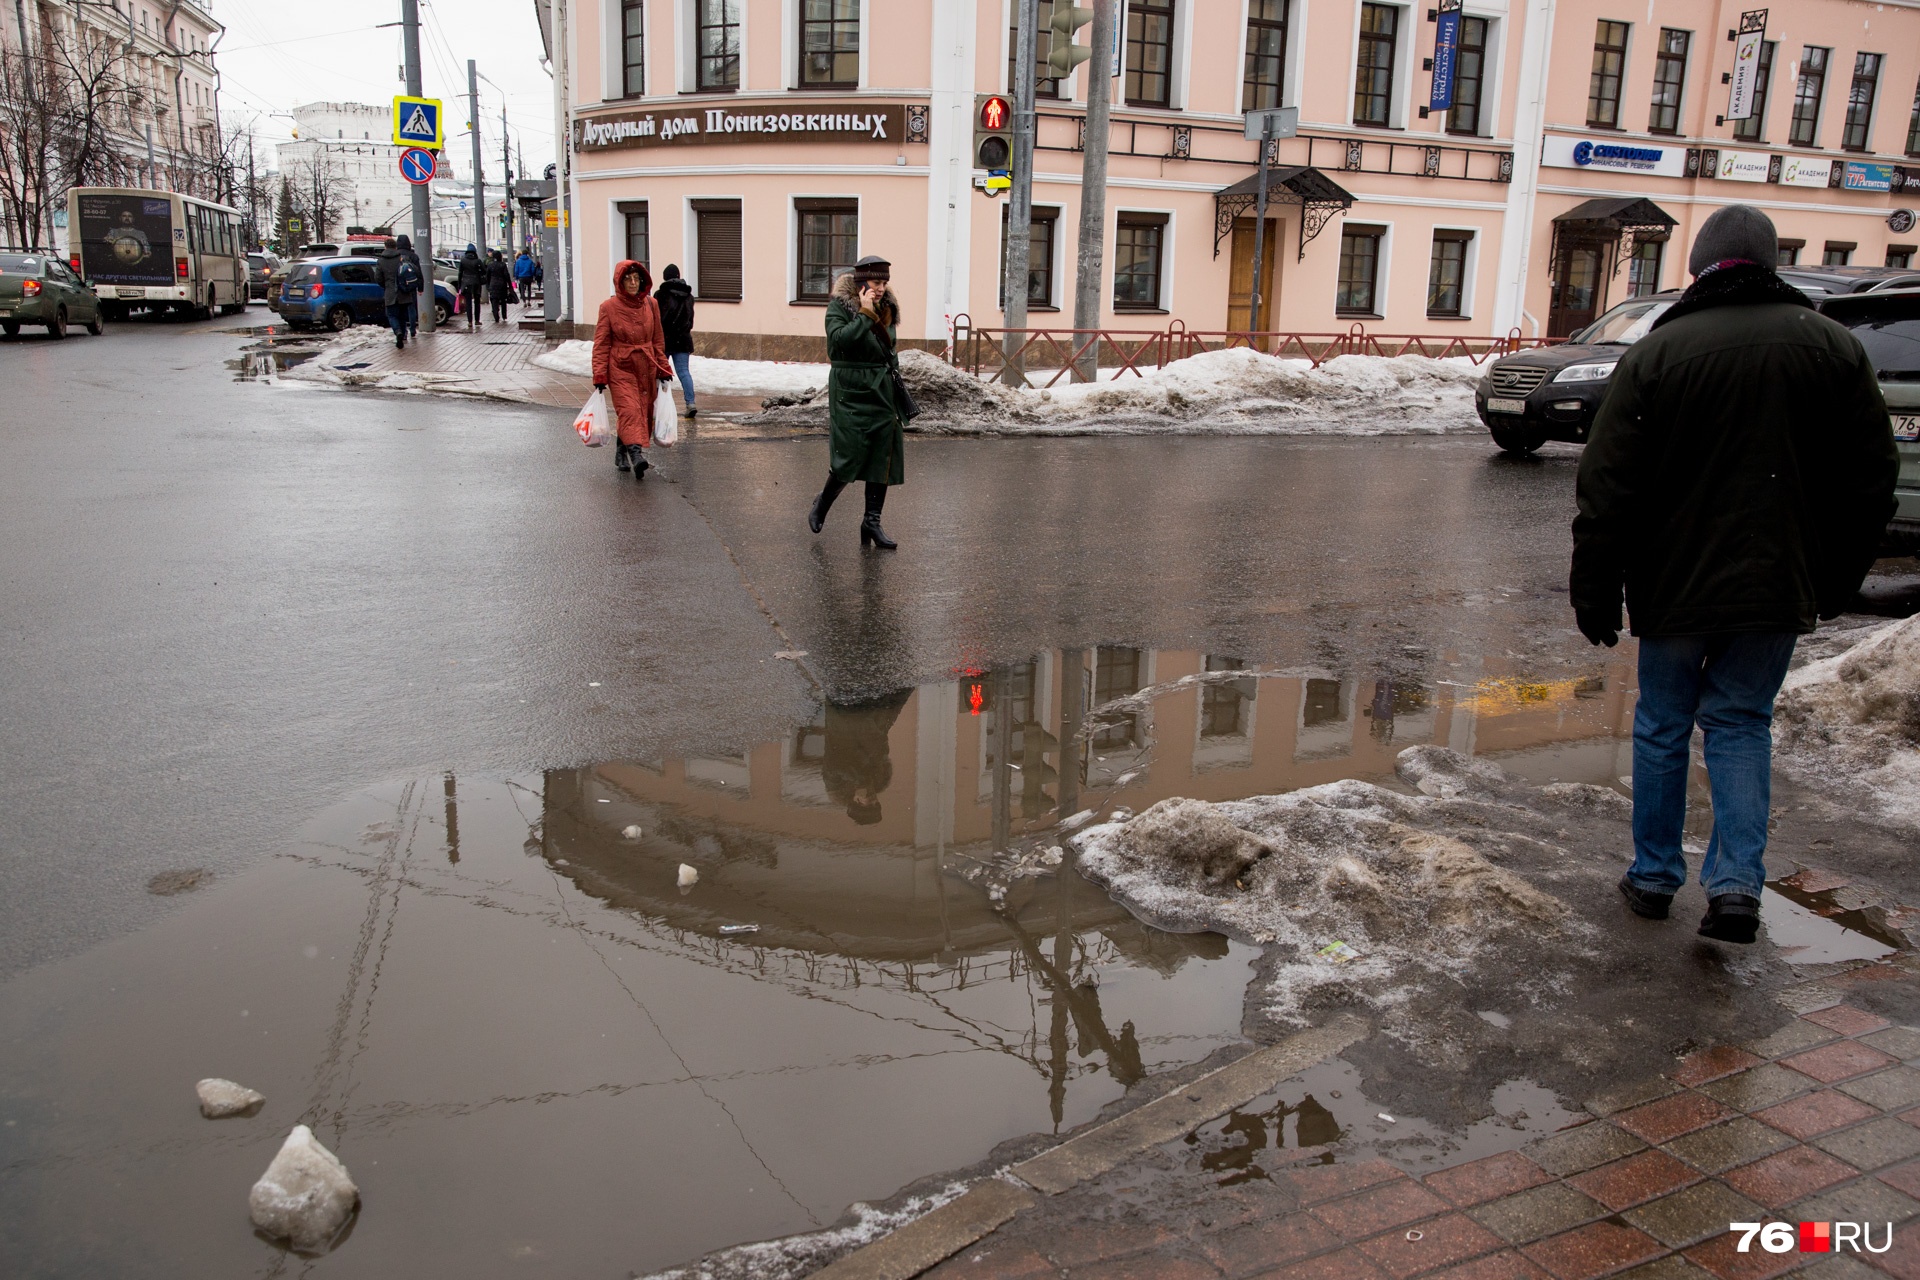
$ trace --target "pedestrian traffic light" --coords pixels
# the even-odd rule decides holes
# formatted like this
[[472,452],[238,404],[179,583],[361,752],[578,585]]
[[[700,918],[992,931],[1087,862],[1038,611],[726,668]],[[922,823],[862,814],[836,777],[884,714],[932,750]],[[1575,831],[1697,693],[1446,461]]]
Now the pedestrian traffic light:
[[1085,7],[1055,4],[1051,24],[1052,36],[1047,65],[1056,78],[1070,74],[1075,67],[1091,58],[1093,52],[1089,47],[1072,43],[1073,34],[1095,18],[1095,10]]
[[1011,187],[1013,110],[1010,101],[1001,94],[976,95],[976,112],[974,142],[975,165],[988,173],[982,187],[990,197],[996,197]]

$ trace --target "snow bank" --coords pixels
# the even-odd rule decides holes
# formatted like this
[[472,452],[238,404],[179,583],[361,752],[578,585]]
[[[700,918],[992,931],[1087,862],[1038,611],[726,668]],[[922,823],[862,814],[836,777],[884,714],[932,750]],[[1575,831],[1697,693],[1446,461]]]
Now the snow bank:
[[1774,736],[1783,767],[1829,786],[1863,795],[1880,815],[1906,827],[1920,828],[1920,616],[1861,631],[1851,647],[1790,672],[1775,708]]
[[[1096,383],[1023,390],[976,378],[925,352],[901,352],[902,374],[924,412],[915,429],[971,434],[1142,434],[1179,430],[1234,434],[1430,434],[1481,429],[1473,405],[1473,388],[1483,372],[1468,360],[1419,357],[1340,356],[1314,370],[1303,361],[1282,359],[1243,348],[1202,353],[1145,373]],[[772,405],[749,421],[791,427],[825,426],[827,411],[824,393],[798,404]]]
[[694,1263],[649,1275],[645,1280],[794,1280],[814,1272],[858,1248],[891,1233],[959,1196],[968,1189],[968,1183],[956,1181],[923,1194],[906,1196],[891,1208],[881,1208],[864,1202],[854,1203],[839,1224],[821,1231],[732,1247],[710,1254]]
[[[753,396],[798,395],[811,390],[824,391],[829,367],[824,364],[718,359],[694,355],[691,367],[696,390],[704,394]],[[584,378],[591,377],[592,342],[573,338],[534,358],[534,364],[555,371]]]

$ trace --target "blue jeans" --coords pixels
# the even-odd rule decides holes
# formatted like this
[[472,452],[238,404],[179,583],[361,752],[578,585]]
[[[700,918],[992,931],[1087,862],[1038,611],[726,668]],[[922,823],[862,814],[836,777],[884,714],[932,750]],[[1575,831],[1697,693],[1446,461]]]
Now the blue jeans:
[[1696,723],[1703,732],[1715,823],[1699,875],[1709,897],[1732,893],[1761,896],[1770,807],[1771,715],[1797,640],[1793,633],[1758,632],[1639,639],[1639,698],[1634,720],[1633,805],[1634,860],[1627,877],[1637,888],[1671,895],[1685,882],[1686,870],[1681,845],[1686,808],[1690,741]]
[[386,306],[385,311],[387,321],[398,341],[407,337],[410,309],[409,304],[403,302]]
[[691,410],[696,407],[694,386],[690,368],[691,353],[672,353],[670,359],[680,382],[686,407]]

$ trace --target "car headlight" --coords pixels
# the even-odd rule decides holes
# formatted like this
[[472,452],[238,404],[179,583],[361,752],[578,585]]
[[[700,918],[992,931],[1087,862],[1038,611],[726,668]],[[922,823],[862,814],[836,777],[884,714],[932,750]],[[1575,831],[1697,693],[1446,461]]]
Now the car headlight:
[[1603,381],[1610,377],[1617,366],[1617,360],[1599,363],[1588,363],[1569,366],[1555,375],[1553,381],[1557,383]]

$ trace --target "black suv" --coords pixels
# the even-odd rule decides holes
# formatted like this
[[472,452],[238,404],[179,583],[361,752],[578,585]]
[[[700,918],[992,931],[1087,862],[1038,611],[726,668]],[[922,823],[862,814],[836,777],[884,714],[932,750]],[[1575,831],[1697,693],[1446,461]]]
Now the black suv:
[[1906,268],[1859,266],[1784,266],[1778,269],[1781,279],[1798,289],[1818,306],[1825,298],[1891,289],[1906,289],[1920,286],[1920,271]]
[[1532,350],[1495,360],[1475,391],[1476,410],[1499,448],[1518,457],[1531,454],[1549,440],[1584,444],[1614,369],[1626,347],[1645,335],[1657,319],[1681,297],[1678,289],[1629,299],[1615,307],[1559,345]]
[[1855,333],[1873,364],[1892,421],[1900,463],[1896,487],[1897,511],[1887,530],[1891,549],[1908,553],[1920,552],[1920,289],[1911,288],[1888,292],[1879,290],[1838,296],[1819,302],[1819,310]]

